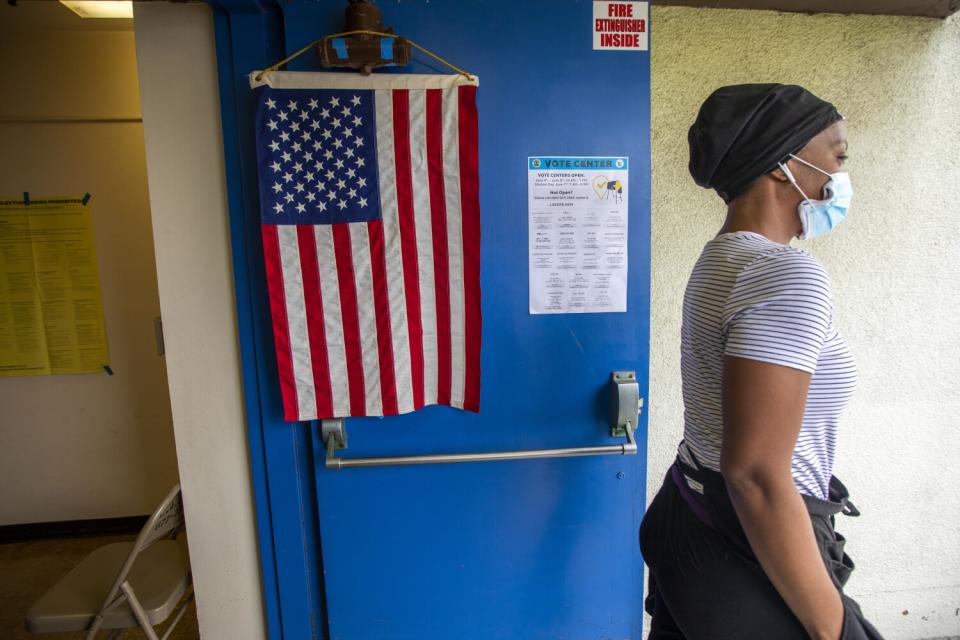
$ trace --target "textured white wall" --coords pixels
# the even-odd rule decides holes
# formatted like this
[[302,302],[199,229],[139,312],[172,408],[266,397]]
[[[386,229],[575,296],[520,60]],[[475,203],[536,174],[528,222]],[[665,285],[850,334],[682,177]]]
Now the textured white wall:
[[238,343],[212,13],[206,4],[135,2],[135,30],[149,183],[161,308],[163,313],[172,411],[201,637],[207,640],[257,640],[265,636]]
[[833,282],[836,321],[857,358],[862,379],[857,394],[844,416],[837,472],[864,513],[859,519],[841,518],[837,528],[849,537],[848,549],[858,566],[847,588],[889,639],[916,639],[960,634],[960,436],[960,233],[960,14],[945,21],[914,18],[814,15],[656,7],[652,17],[653,220],[651,398],[649,485],[651,496],[658,487],[683,431],[678,345],[682,294],[687,276],[704,243],[718,231],[725,210],[719,197],[694,185],[688,173],[686,132],[704,98],[719,85],[747,82],[798,83],[836,104],[848,121],[851,174],[855,192],[850,218],[833,235],[801,244],[824,262]]

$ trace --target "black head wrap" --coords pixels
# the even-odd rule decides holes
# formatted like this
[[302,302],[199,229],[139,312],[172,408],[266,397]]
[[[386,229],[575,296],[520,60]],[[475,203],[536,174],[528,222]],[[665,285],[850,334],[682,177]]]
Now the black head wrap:
[[755,179],[771,171],[790,154],[800,150],[814,137],[842,117],[833,105],[819,98],[800,86],[771,83],[731,85],[719,88],[706,99],[688,133],[690,152],[689,171],[698,185],[714,189],[728,203],[746,190]]

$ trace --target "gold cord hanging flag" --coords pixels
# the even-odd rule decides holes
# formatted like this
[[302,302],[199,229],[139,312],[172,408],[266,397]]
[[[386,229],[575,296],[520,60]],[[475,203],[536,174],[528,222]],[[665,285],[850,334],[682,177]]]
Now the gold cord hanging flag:
[[[320,43],[325,43],[330,39],[355,35],[369,35],[390,38],[400,38],[396,34],[366,30],[354,30],[328,35],[310,43],[286,58],[258,72],[254,77],[255,81],[259,82],[265,73],[278,70],[282,66],[293,60]],[[445,65],[470,81],[474,81],[474,76],[449,62],[409,39],[404,39],[411,45],[437,61]]]

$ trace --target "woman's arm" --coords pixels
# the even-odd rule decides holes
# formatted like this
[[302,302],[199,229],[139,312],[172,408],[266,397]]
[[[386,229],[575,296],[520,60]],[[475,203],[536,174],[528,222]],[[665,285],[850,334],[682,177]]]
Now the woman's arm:
[[802,421],[811,374],[801,370],[754,360],[727,356],[725,362],[723,380],[723,438],[721,468],[732,502],[755,555],[777,590],[814,640],[838,640],[843,622],[843,605],[838,591],[833,584],[819,552],[808,513],[791,477],[791,459]]

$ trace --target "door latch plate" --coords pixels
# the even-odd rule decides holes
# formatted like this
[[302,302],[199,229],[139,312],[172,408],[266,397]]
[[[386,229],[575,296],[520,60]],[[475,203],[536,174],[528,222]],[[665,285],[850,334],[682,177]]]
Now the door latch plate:
[[347,446],[347,436],[345,426],[345,421],[341,418],[338,419],[325,419],[321,421],[321,432],[322,438],[325,444],[327,443],[329,438],[334,438],[334,449],[345,449]]
[[639,385],[634,371],[616,371],[611,373],[611,385],[613,390],[611,406],[611,436],[616,437],[626,437],[628,428],[631,433],[636,430],[640,413],[643,405],[643,400],[639,394]]

